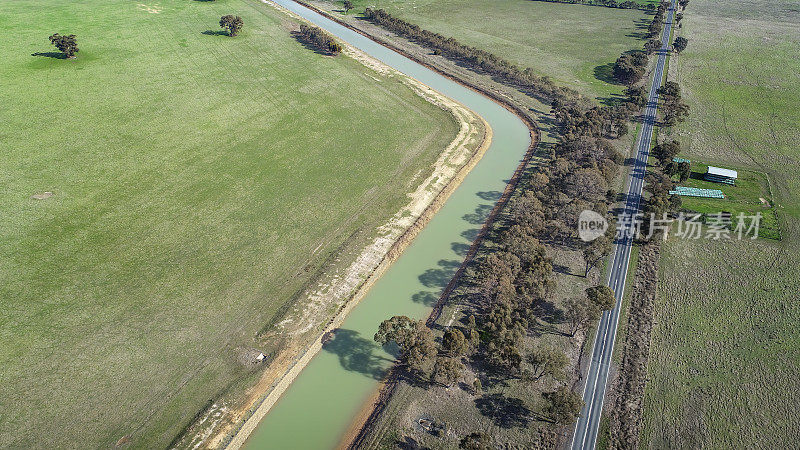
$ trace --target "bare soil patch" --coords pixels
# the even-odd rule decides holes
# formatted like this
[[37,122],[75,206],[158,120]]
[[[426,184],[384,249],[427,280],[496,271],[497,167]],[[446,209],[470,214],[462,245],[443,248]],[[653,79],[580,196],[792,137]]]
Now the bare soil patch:
[[48,191],[45,192],[32,195],[32,199],[39,200],[44,200],[50,198],[55,195],[53,194],[55,193]]

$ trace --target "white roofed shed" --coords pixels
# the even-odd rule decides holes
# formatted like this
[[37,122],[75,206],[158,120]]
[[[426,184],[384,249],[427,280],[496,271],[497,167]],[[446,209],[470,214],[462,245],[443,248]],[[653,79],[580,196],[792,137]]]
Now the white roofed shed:
[[737,179],[738,175],[737,171],[729,169],[721,168],[712,166],[708,166],[707,173],[711,175],[717,176],[734,179]]
[[704,178],[705,180],[713,182],[734,185],[738,175],[737,171],[728,169],[711,166],[708,166],[707,172],[705,173]]

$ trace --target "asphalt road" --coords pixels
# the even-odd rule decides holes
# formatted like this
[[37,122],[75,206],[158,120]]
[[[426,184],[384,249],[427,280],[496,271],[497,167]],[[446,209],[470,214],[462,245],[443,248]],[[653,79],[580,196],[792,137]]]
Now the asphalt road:
[[[595,448],[608,378],[609,370],[619,318],[620,308],[629,266],[632,240],[626,233],[620,232],[621,236],[616,240],[612,256],[608,284],[614,290],[617,302],[615,308],[602,314],[595,338],[591,361],[585,381],[583,400],[585,404],[577,423],[571,446],[573,450]],[[676,1],[672,0],[671,5],[667,12],[662,38],[662,46],[658,53],[658,58],[649,93],[648,102],[644,112],[643,124],[637,143],[637,155],[628,179],[628,186],[624,214],[631,217],[639,211],[641,195],[657,109],[658,96],[657,91],[660,87],[666,60]]]

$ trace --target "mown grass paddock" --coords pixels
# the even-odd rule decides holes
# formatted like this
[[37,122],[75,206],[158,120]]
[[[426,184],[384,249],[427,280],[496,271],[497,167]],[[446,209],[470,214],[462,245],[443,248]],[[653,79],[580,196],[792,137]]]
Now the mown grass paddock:
[[800,319],[800,309],[796,306],[798,275],[796,254],[790,254],[779,245],[769,241],[723,241],[674,239],[662,248],[660,293],[656,300],[652,341],[644,406],[643,442],[655,448],[673,447],[749,447],[782,448],[794,441],[800,421],[796,406],[800,401],[797,368],[799,337],[796,325]]
[[773,203],[770,181],[766,173],[749,169],[738,169],[739,177],[733,185],[704,180],[704,175],[707,170],[708,165],[700,161],[692,160],[690,177],[681,183],[676,175],[672,178],[678,186],[690,188],[720,190],[725,197],[721,199],[687,196],[683,196],[681,209],[689,214],[698,213],[708,216],[723,213],[730,213],[732,218],[732,226],[735,227],[737,222],[736,217],[743,213],[748,219],[744,222],[750,225],[750,218],[760,213],[759,228],[759,237],[768,239],[779,240],[781,236],[777,210]]
[[[327,57],[306,49],[289,34],[296,23],[269,6],[250,0],[132,2],[87,0],[47,2],[20,1],[4,3],[0,23],[9,43],[0,58],[0,151],[3,155],[0,204],[0,343],[0,395],[5,400],[0,422],[0,447],[110,447],[124,436],[140,447],[165,447],[200,409],[251,372],[237,361],[237,347],[254,345],[253,337],[342,249],[356,249],[374,237],[375,229],[408,202],[406,195],[430,172],[430,166],[459,130],[451,115],[423,100],[398,80],[381,76],[346,56]],[[48,36],[54,33],[76,33],[80,50],[75,60],[54,59]],[[243,31],[233,39],[220,33],[219,17],[234,13],[244,19]]]
[[723,241],[672,239],[662,249],[660,291],[655,308],[655,322],[644,407],[643,446],[655,448],[675,447],[738,448],[780,448],[796,446],[800,419],[796,406],[800,401],[797,362],[800,358],[798,287],[800,279],[800,133],[800,68],[796,56],[800,50],[800,13],[786,4],[760,0],[745,4],[729,0],[691,0],[678,33],[690,39],[687,49],[670,61],[671,78],[679,82],[691,112],[686,122],[672,131],[672,137],[681,140],[684,157],[723,167],[750,168],[752,174],[767,173],[783,240]]
[[348,14],[360,14],[364,7],[383,8],[391,14],[429,30],[492,53],[524,67],[531,67],[537,74],[550,77],[559,85],[571,87],[590,97],[606,98],[621,94],[625,88],[614,83],[611,77],[611,66],[622,52],[641,48],[645,41],[641,33],[645,32],[650,16],[642,11],[617,9],[584,5],[552,3],[524,0],[478,0],[474,1],[456,0],[418,0],[411,2],[395,0],[354,0],[355,9]]

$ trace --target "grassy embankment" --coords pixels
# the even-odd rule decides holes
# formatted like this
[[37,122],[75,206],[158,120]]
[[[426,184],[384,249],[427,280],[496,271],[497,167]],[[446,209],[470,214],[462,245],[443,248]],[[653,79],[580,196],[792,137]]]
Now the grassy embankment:
[[[258,2],[228,0],[224,2],[166,1],[155,3],[79,1],[5,3],[0,25],[9,40],[0,60],[0,151],[3,155],[0,208],[1,381],[0,447],[108,447],[127,434],[138,447],[164,447],[209,399],[256,373],[238,362],[241,346],[272,350],[277,343],[252,341],[257,332],[280,316],[283,307],[340,251],[358,248],[375,237],[375,228],[408,202],[405,194],[426,176],[438,154],[459,130],[450,114],[424,101],[398,80],[377,75],[349,57],[328,58],[305,48],[290,35],[291,19]],[[47,36],[55,32],[77,34],[80,51],[74,61],[55,58]],[[244,31],[236,38],[220,35],[219,16],[232,13],[244,17]],[[53,191],[50,199],[34,200],[32,195]]]
[[[691,0],[680,33],[690,40],[685,52],[671,61],[672,78],[680,83],[691,110],[689,119],[671,133],[682,142],[683,156],[720,166],[743,169],[755,178],[767,174],[782,234],[781,242],[763,240],[751,241],[669,240],[662,250],[660,292],[656,301],[642,444],[649,447],[705,447],[778,448],[794,446],[800,429],[798,367],[800,352],[798,285],[800,278],[800,127],[800,68],[796,56],[800,51],[800,10],[795,3],[760,0],[745,4],[729,0]],[[732,193],[728,204],[737,204]]]
[[478,0],[474,1],[454,0],[420,0],[413,2],[394,0],[353,0],[355,9],[348,14],[359,14],[365,7],[384,8],[391,14],[418,25],[422,28],[456,39],[465,44],[485,50],[524,67],[530,67],[540,75],[551,77],[559,85],[571,87],[587,96],[595,98],[608,98],[621,95],[625,88],[614,83],[611,77],[611,65],[622,52],[641,47],[642,40],[651,16],[639,10],[627,10],[521,0]]

